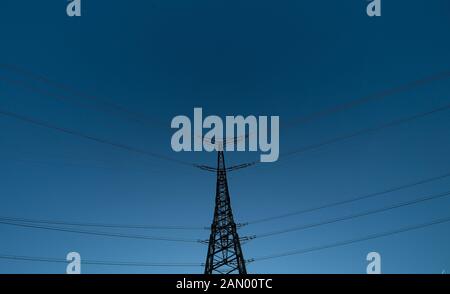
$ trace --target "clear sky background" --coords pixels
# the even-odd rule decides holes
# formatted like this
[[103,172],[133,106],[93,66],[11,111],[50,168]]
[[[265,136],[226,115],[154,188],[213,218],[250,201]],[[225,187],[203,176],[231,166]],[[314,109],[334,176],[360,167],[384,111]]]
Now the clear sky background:
[[[382,0],[382,18],[369,18],[366,14],[367,1],[270,1],[82,0],[82,17],[70,19],[65,13],[66,0],[29,1],[1,0],[0,10],[0,110],[12,112],[107,140],[132,146],[190,162],[215,165],[215,153],[176,154],[170,148],[170,119],[179,114],[192,116],[193,107],[203,107],[205,115],[280,115],[282,153],[450,104],[450,79],[442,79],[315,120],[285,128],[287,122],[333,106],[450,70],[450,2],[446,0]],[[8,217],[103,223],[199,226],[209,226],[213,215],[215,188],[215,174],[102,144],[0,115],[0,218]],[[404,124],[299,154],[273,164],[268,163],[229,174],[229,183],[236,222],[245,222],[360,196],[450,172],[450,111],[443,111]],[[376,251],[382,255],[382,271],[386,273],[439,273],[450,270],[450,223],[445,223],[423,229],[335,248],[247,264],[250,273],[365,273],[367,252]],[[0,254],[64,259],[68,252],[75,251],[90,260],[152,262],[205,262],[207,246],[200,244],[127,239],[59,232],[0,224]],[[356,219],[255,240],[243,245],[244,257],[248,259],[293,250],[325,245],[449,217],[450,198],[441,198]],[[341,206],[241,228],[239,234],[246,236],[307,224],[387,206],[450,190],[450,177],[441,180]],[[86,265],[81,270],[86,273],[202,273],[202,267],[127,267]],[[0,260],[0,273],[65,273],[65,263]],[[96,229],[92,230],[177,238],[208,239],[209,231],[131,230]],[[259,159],[255,153],[226,153],[227,164],[232,165]],[[24,69],[83,93],[83,97],[11,68],[4,64]],[[144,122],[99,104],[97,99],[120,105],[147,118]]]

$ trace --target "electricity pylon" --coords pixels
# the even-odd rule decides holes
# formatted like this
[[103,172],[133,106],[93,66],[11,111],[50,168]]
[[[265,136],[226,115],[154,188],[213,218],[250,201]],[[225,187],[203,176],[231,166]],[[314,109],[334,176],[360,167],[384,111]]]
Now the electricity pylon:
[[217,174],[216,192],[214,218],[211,227],[211,233],[209,241],[209,245],[205,267],[205,274],[246,274],[246,267],[239,238],[234,220],[230,201],[230,197],[228,188],[224,155],[224,151],[218,151]]

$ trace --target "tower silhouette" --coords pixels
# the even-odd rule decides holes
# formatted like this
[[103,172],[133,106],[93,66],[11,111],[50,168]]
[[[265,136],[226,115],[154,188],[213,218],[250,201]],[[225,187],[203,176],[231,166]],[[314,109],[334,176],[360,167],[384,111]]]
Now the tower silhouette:
[[214,218],[211,227],[211,231],[208,250],[205,267],[205,274],[246,274],[246,267],[239,238],[234,220],[231,206],[226,173],[226,169],[223,151],[218,151],[216,192]]

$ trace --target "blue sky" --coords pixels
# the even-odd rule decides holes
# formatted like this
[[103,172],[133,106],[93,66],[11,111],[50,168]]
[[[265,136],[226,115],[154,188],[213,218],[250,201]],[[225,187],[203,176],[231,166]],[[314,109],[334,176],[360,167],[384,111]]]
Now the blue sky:
[[[238,1],[82,0],[82,17],[70,19],[65,13],[66,1],[21,1],[3,0],[0,4],[0,65],[8,64],[43,76],[92,97],[122,106],[149,119],[143,123],[117,112],[105,111],[102,106],[7,67],[0,67],[0,109],[24,115],[62,127],[190,162],[214,165],[214,153],[174,153],[170,147],[170,119],[179,114],[192,116],[194,107],[202,107],[206,115],[280,115],[281,153],[450,104],[450,83],[446,78],[283,130],[283,123],[346,102],[436,74],[450,69],[450,3],[445,0],[420,1],[416,0],[382,1],[382,18],[370,18],[365,14],[366,1]],[[215,175],[209,173],[83,139],[0,115],[1,200],[0,217],[9,217],[107,223],[209,226],[212,219],[215,191]],[[236,222],[244,222],[359,196],[449,172],[450,113],[443,111],[408,123],[334,144],[275,163],[238,171],[228,176]],[[406,233],[306,254],[252,263],[247,266],[250,273],[365,273],[367,252],[376,251],[382,255],[382,271],[386,273],[439,273],[450,268],[448,223]],[[204,263],[207,248],[203,245],[101,237],[0,225],[0,254],[63,258],[71,251],[78,251],[84,259],[94,260]],[[243,245],[244,257],[250,258],[346,240],[448,217],[450,199],[443,198],[353,220],[253,241]],[[450,190],[450,178],[317,212],[241,228],[240,235],[246,236],[334,218]],[[65,273],[65,264],[0,260],[0,273]],[[85,265],[81,271],[88,273],[201,273],[203,268],[144,268]],[[123,233],[207,239],[209,231],[152,231],[122,230]],[[228,166],[260,158],[256,153],[226,153]]]

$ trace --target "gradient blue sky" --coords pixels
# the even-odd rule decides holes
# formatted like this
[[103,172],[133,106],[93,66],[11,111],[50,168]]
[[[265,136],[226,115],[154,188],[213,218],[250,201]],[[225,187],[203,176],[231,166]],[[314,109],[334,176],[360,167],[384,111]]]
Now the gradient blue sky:
[[[68,85],[77,90],[141,113],[164,124],[140,124],[121,116],[63,101],[18,86],[4,79],[22,80],[61,96],[66,92],[0,67],[0,109],[11,111],[99,137],[193,162],[215,164],[215,153],[175,154],[170,147],[170,119],[179,114],[191,115],[194,107],[203,107],[206,114],[229,115],[279,115],[281,123],[281,153],[360,129],[432,109],[450,102],[450,80],[442,80],[283,131],[283,122],[341,103],[450,69],[450,2],[446,0],[409,0],[383,1],[383,17],[370,19],[365,13],[366,1],[268,1],[82,0],[82,18],[68,18],[65,13],[66,1],[29,1],[1,0],[0,5],[0,63],[14,65]],[[209,226],[212,219],[215,191],[215,175],[118,149],[0,116],[0,216],[111,223]],[[230,174],[229,183],[236,222],[242,222],[349,198],[445,173],[450,171],[450,112],[442,112],[413,122],[302,154],[281,162]],[[439,273],[450,270],[449,223],[426,229],[323,251],[248,264],[250,273],[365,273],[367,252],[378,251],[382,256],[382,270],[386,273]],[[0,224],[0,254],[65,258],[69,251],[79,251],[84,259],[123,261],[180,262],[204,263],[207,248],[203,245],[108,238],[13,227]],[[450,199],[445,198],[363,218],[251,242],[243,246],[244,256],[250,258],[291,250],[326,244],[450,216]],[[368,200],[304,215],[247,227],[239,232],[243,236],[314,222],[450,190],[450,178]],[[66,265],[0,260],[0,273],[64,273]],[[203,268],[137,268],[83,266],[83,273],[201,273]],[[128,230],[123,232],[208,239],[208,231],[155,231],[137,232]],[[258,159],[255,153],[226,153],[228,165]],[[72,95],[71,101],[81,101]]]

